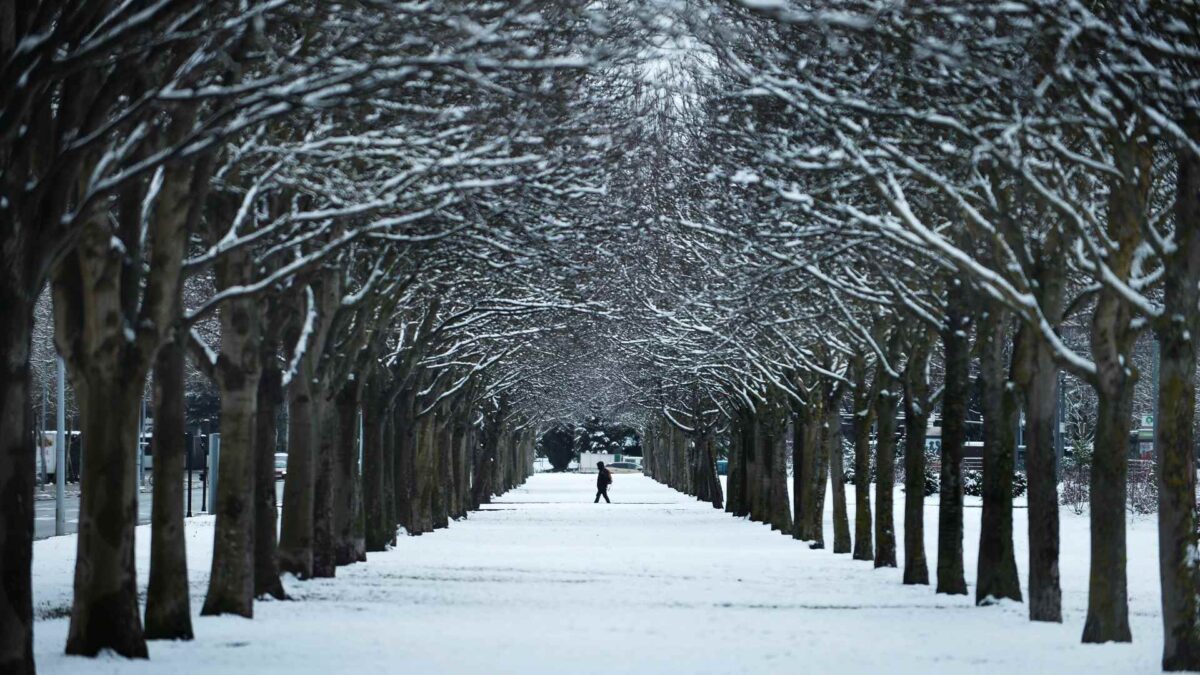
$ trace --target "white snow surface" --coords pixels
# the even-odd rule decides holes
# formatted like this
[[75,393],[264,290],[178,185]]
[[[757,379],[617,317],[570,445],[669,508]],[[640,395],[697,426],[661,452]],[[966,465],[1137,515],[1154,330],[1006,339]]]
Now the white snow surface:
[[[1157,673],[1161,643],[1155,521],[1149,517],[1129,521],[1129,584],[1133,645],[1080,645],[1087,598],[1088,518],[1062,510],[1062,561],[1065,621],[1062,625],[1030,623],[1023,604],[973,607],[972,597],[936,596],[931,587],[902,586],[900,572],[820,550],[695,501],[639,475],[618,475],[610,493],[615,503],[594,505],[594,477],[574,474],[541,474],[448,530],[402,539],[393,551],[370,554],[368,563],[338,569],[338,579],[284,582],[297,602],[257,602],[254,620],[229,617],[195,617],[195,642],[151,642],[149,662],[64,657],[75,543],[71,535],[35,543],[36,656],[40,673],[407,673],[411,674],[714,673],[1056,673]],[[198,614],[207,580],[212,543],[212,519],[195,517],[187,522],[193,614]],[[968,582],[973,583],[980,516],[977,500],[966,512],[965,550]],[[927,501],[925,524],[931,580],[936,577],[936,497]],[[1015,510],[1017,561],[1024,579],[1027,554],[1025,510]],[[147,583],[149,529],[138,527],[139,585]],[[897,491],[897,534],[902,548],[902,492]]]

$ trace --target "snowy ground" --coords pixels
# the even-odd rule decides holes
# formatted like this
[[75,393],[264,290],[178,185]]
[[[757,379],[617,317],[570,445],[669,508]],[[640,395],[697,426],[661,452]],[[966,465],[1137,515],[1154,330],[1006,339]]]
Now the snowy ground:
[[[611,505],[592,505],[593,476],[541,473],[497,503],[446,530],[401,541],[396,549],[339,572],[339,579],[286,584],[302,602],[258,603],[255,619],[197,618],[195,643],[151,643],[151,662],[63,657],[75,538],[63,537],[35,543],[36,651],[40,673],[411,673],[415,674],[710,673],[1148,673],[1158,671],[1160,640],[1155,521],[1147,518],[1131,519],[1129,535],[1132,645],[1082,646],[1079,641],[1086,605],[1088,519],[1063,510],[1064,625],[1030,624],[1023,604],[975,608],[969,599],[936,596],[929,587],[902,587],[898,570],[874,570],[870,564],[821,551],[693,501],[641,476],[617,475]],[[213,522],[201,517],[188,522],[194,612],[198,611],[207,575]],[[967,509],[967,580],[973,579],[980,510]],[[936,566],[936,497],[925,512],[931,575]],[[1023,573],[1026,551],[1024,510],[1016,511],[1018,561]],[[149,529],[142,527],[138,539],[140,583],[145,584]]]

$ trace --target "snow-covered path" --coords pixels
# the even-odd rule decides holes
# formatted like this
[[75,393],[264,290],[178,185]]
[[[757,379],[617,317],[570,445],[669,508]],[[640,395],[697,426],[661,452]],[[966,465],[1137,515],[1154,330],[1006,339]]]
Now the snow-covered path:
[[[68,622],[60,615],[69,600],[72,536],[38,542],[35,552],[35,594],[43,620],[37,624],[36,647],[40,673],[407,673],[411,674],[744,673],[1156,673],[1160,640],[1153,519],[1135,520],[1130,525],[1130,582],[1134,645],[1081,646],[1078,642],[1086,605],[1087,519],[1063,511],[1065,625],[1029,624],[1023,604],[975,609],[968,599],[936,596],[929,587],[902,587],[898,570],[873,570],[871,564],[832,555],[710,508],[638,475],[616,475],[612,505],[592,505],[592,476],[539,473],[526,485],[447,530],[403,540],[393,552],[371,555],[368,563],[338,570],[338,579],[286,584],[303,602],[258,603],[255,619],[197,618],[195,643],[151,643],[151,662],[136,663],[111,658],[92,661],[61,656]],[[189,520],[194,611],[199,608],[207,573],[212,521]],[[967,581],[973,581],[979,509],[967,510]],[[931,572],[935,568],[936,502],[926,508]],[[145,584],[147,530],[141,528],[138,541],[140,581]],[[1017,511],[1018,561],[1024,567],[1024,513]]]

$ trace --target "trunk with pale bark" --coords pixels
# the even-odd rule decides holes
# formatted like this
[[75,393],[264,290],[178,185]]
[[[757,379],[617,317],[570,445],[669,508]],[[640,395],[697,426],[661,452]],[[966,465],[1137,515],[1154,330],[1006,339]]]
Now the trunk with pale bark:
[[[221,402],[221,452],[219,457],[213,557],[208,589],[201,615],[234,614],[247,617],[253,617],[255,508],[256,422],[259,382],[261,376],[258,303],[252,299],[238,299],[229,302],[221,311],[222,342],[216,366],[216,376]],[[228,287],[252,277],[249,256],[232,255],[221,267],[243,267],[247,269],[219,271],[217,276],[230,279],[221,287]]]

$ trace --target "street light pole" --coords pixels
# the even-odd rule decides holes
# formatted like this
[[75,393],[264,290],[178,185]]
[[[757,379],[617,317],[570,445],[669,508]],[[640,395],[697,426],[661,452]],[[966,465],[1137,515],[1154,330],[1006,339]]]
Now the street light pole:
[[57,357],[57,396],[56,435],[56,486],[55,535],[61,535],[66,534],[65,509],[66,449],[65,416],[65,365],[62,357]]
[[1152,426],[1152,448],[1153,458],[1156,463],[1159,459],[1157,455],[1157,444],[1159,421],[1159,391],[1160,369],[1160,343],[1156,334],[1153,339],[1152,382],[1153,409]]
[[145,415],[146,411],[145,404],[145,396],[143,394],[139,411],[138,436],[135,444],[137,455],[137,473],[138,485],[139,491],[144,485],[144,459],[143,440],[145,425]]
[[1064,384],[1065,373],[1059,370],[1056,380],[1056,405],[1054,437],[1055,457],[1055,462],[1056,472],[1061,470],[1061,466],[1064,455],[1065,446],[1063,428],[1065,420],[1065,382]]

